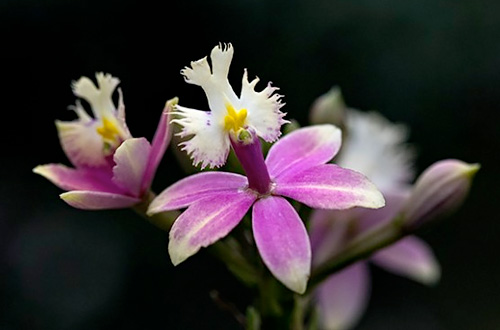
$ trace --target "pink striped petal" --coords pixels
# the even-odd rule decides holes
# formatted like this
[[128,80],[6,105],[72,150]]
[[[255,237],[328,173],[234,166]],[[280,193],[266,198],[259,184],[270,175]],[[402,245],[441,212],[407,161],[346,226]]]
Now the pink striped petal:
[[193,204],[177,218],[172,227],[170,232],[168,249],[172,263],[176,265],[180,263],[197,252],[202,247],[206,247],[227,235],[241,220],[257,197],[253,194],[245,191],[232,190],[232,191],[217,195],[205,198]]
[[81,191],[75,190],[61,194],[60,196],[65,202],[74,207],[79,209],[92,210],[115,209],[126,208],[130,207],[140,202],[140,199],[124,195],[106,192],[88,191]]
[[295,210],[284,198],[271,196],[259,200],[254,205],[252,219],[254,236],[257,247],[264,262],[274,276],[291,290],[300,293],[304,293],[306,289],[308,279],[310,274],[311,262],[311,248],[309,239],[304,224]]
[[172,133],[169,122],[170,122],[170,113],[174,105],[178,102],[177,97],[168,101],[167,102],[160,118],[152,143],[151,150],[141,187],[142,192],[146,191],[150,187],[157,169],[168,146],[171,139]]
[[149,215],[165,211],[183,208],[204,198],[215,195],[244,188],[247,184],[247,180],[244,176],[237,174],[225,172],[217,172],[203,172],[192,175],[177,182],[165,190],[156,197],[150,205],[148,212]]
[[63,190],[84,190],[117,193],[123,193],[123,190],[117,187],[111,180],[111,172],[99,169],[74,169],[61,164],[49,164],[45,165],[40,165],[34,168],[33,172],[44,177]]
[[369,271],[366,262],[362,261],[352,265],[337,273],[329,277],[317,290],[317,297],[320,317],[321,329],[328,329],[343,330],[350,329],[357,324],[365,310],[369,299],[370,287],[370,282]]
[[269,172],[272,178],[284,177],[296,173],[313,166],[326,163],[333,158],[340,148],[341,142],[341,133],[339,129],[332,125],[317,125],[299,129],[286,135],[273,145],[269,151],[266,160]]
[[357,172],[350,170],[331,164],[319,165],[296,174],[283,177],[276,181],[276,185],[275,194],[283,195],[292,198],[313,208],[332,209],[345,209],[357,206],[368,208],[378,208],[384,206],[384,198],[378,189],[363,175]]
[[409,278],[427,285],[432,285],[439,281],[441,272],[439,264],[430,247],[422,240],[414,236],[409,236],[386,248],[381,250],[372,256],[371,260],[379,266],[398,275]]
[[141,190],[142,182],[148,161],[149,156],[151,151],[151,147],[148,141],[144,138],[132,138],[124,141],[116,150],[113,158],[116,165],[113,167],[113,181],[132,195],[137,197],[141,195]]

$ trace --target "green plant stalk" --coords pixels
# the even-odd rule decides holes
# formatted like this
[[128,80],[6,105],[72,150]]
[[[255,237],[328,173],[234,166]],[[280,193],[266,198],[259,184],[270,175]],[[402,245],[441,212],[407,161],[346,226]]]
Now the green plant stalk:
[[366,258],[376,251],[389,245],[404,237],[409,233],[404,226],[404,217],[398,216],[391,221],[376,227],[369,231],[361,235],[348,244],[338,253],[330,258],[320,266],[313,271],[308,286],[307,293],[311,293],[322,281],[332,274],[350,265],[355,262]]
[[147,210],[150,204],[156,196],[155,192],[148,191],[144,196],[141,202],[135,205],[132,209],[139,215],[146,220],[160,229],[165,231],[169,231],[175,220],[181,213],[178,211],[169,211],[156,214],[152,216],[147,215]]
[[304,323],[306,315],[306,311],[309,305],[311,296],[309,296],[294,294],[294,303],[292,312],[291,317],[290,326],[290,330],[305,330],[305,325]]

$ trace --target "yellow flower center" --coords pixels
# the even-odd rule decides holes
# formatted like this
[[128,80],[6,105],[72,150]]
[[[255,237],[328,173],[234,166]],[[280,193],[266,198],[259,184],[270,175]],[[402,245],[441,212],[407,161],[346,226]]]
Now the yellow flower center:
[[102,121],[103,125],[97,128],[97,133],[101,135],[103,139],[104,140],[108,142],[115,142],[119,139],[120,135],[120,131],[116,125],[115,124],[115,123],[109,120],[105,117],[103,117]]
[[231,130],[236,133],[237,132],[242,128],[244,127],[247,115],[247,110],[243,108],[238,111],[237,112],[231,104],[227,104],[226,107],[227,110],[227,114],[224,119],[224,126],[226,131],[230,131]]

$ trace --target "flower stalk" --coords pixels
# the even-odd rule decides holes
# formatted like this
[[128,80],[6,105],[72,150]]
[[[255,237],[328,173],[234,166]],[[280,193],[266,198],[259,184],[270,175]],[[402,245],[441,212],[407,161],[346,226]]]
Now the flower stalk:
[[367,257],[376,251],[393,243],[410,233],[405,230],[403,218],[399,216],[391,221],[380,225],[364,233],[346,245],[343,249],[312,271],[308,287],[308,292],[312,292],[322,281],[332,274],[352,264],[357,261]]
[[176,218],[179,216],[180,212],[178,211],[169,211],[160,213],[150,216],[147,215],[146,212],[151,202],[157,195],[151,191],[148,191],[144,196],[141,202],[132,207],[133,210],[144,219],[154,225],[158,228],[165,231],[169,231]]

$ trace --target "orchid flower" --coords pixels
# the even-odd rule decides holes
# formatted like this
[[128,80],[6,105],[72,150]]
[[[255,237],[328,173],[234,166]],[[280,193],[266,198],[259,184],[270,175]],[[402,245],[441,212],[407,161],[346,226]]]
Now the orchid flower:
[[230,134],[237,134],[241,128],[250,128],[260,137],[268,142],[274,142],[279,138],[281,125],[288,122],[282,118],[286,115],[279,110],[283,105],[280,100],[281,95],[274,93],[279,88],[271,86],[270,82],[265,89],[259,92],[255,92],[255,87],[260,79],[256,78],[249,83],[246,69],[243,75],[241,92],[239,97],[234,92],[228,80],[228,74],[234,51],[231,43],[214,47],[210,55],[212,66],[211,68],[206,57],[199,60],[191,62],[191,67],[185,67],[181,72],[186,82],[201,86],[207,97],[210,110],[209,112],[176,106],[174,114],[178,118],[172,121],[182,126],[182,131],[178,134],[182,138],[192,135],[190,139],[181,143],[182,148],[192,157],[195,166],[201,163],[201,168],[209,167],[214,168],[224,165],[230,149]]
[[140,202],[148,191],[157,168],[165,151],[170,139],[169,121],[170,111],[176,103],[176,99],[169,100],[163,111],[152,144],[144,138],[132,138],[125,121],[125,109],[121,90],[118,89],[119,96],[118,107],[113,103],[112,95],[120,81],[109,74],[96,73],[97,87],[88,77],[82,77],[72,85],[73,93],[87,101],[91,107],[93,118],[88,114],[78,100],[70,109],[76,112],[78,119],[69,122],[55,121],[62,148],[75,168],[68,167],[62,164],[49,164],[36,166],[32,171],[43,176],[62,189],[68,191],[59,195],[65,202],[74,207],[88,210],[125,208],[130,207]]
[[225,47],[219,46],[212,50],[211,57],[213,66],[211,71],[206,58],[191,63],[191,67],[181,71],[187,82],[199,85],[204,89],[211,109],[209,113],[177,106],[174,114],[183,118],[172,121],[183,126],[182,135],[193,135],[192,139],[182,144],[187,152],[192,155],[194,163],[216,167],[224,164],[231,145],[247,176],[219,171],[199,173],[182,179],[165,190],[149,205],[148,215],[188,207],[175,221],[170,232],[168,249],[173,264],[177,265],[198,251],[224,237],[239,223],[252,205],[252,223],[254,239],[263,261],[275,277],[291,290],[301,293],[305,291],[311,264],[311,247],[305,226],[296,211],[284,197],[289,197],[314,208],[344,209],[356,206],[376,208],[384,205],[383,195],[362,174],[325,163],[332,159],[340,148],[341,138],[340,130],[332,125],[325,125],[301,129],[287,135],[272,146],[264,160],[260,140],[273,141],[279,137],[284,114],[280,112],[280,97],[270,85],[260,93],[253,91],[258,79],[248,82],[246,70],[243,77],[241,97],[237,98],[227,79],[228,72],[234,49],[230,44]]
[[374,185],[361,174],[332,164],[326,164],[337,152],[340,146],[340,130],[331,125],[319,125],[294,131],[272,145],[264,162],[259,140],[250,130],[250,141],[231,142],[247,176],[219,171],[198,173],[181,180],[164,190],[150,205],[148,215],[188,207],[175,222],[170,232],[169,253],[173,264],[177,265],[197,252],[201,247],[205,247],[226,236],[242,219],[253,204],[252,229],[257,248],[264,262],[274,276],[290,289],[300,293],[305,291],[311,263],[311,251],[310,242],[304,224],[295,210],[284,197],[289,197],[314,208],[343,209],[359,206],[369,208],[377,208],[384,205],[384,199]]
[[[311,217],[311,237],[313,249],[313,267],[317,266],[341,250],[346,243],[377,225],[390,221],[399,214],[411,195],[411,186],[409,182],[414,178],[413,162],[414,154],[410,147],[406,145],[407,127],[394,124],[375,112],[365,113],[350,109],[344,109],[342,115],[347,131],[347,137],[336,161],[338,165],[365,173],[382,192],[386,200],[386,207],[377,210],[355,209],[342,211],[322,210],[315,210]],[[350,329],[358,322],[367,305],[370,289],[370,278],[367,260],[358,262],[330,276],[316,289],[316,295],[321,324],[323,329]],[[407,236],[394,244],[379,251],[370,257],[369,261],[391,272],[417,281],[429,285],[436,283],[440,277],[440,267],[431,249],[425,242],[414,236]]]

